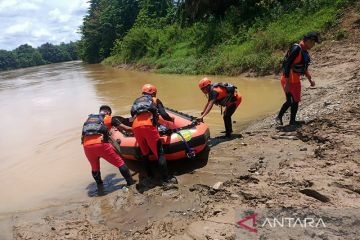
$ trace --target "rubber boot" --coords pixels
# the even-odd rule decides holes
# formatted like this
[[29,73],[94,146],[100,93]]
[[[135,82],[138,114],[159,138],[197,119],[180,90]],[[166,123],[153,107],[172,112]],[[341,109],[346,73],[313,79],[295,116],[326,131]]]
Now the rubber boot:
[[161,172],[163,183],[164,184],[162,184],[165,189],[170,189],[174,187],[175,186],[173,185],[178,183],[176,177],[174,176],[170,176],[168,172],[167,164],[161,140],[160,139],[157,143],[158,157],[158,162]]
[[148,178],[153,178],[154,176],[152,172],[150,163],[149,159],[149,155],[145,155],[147,156],[143,156],[142,159],[144,163],[145,170]]
[[101,172],[99,171],[92,171],[92,175],[98,186],[99,185],[103,185],[103,182],[101,178]]
[[296,117],[298,109],[298,104],[297,102],[293,102],[291,106],[291,107],[290,123],[289,124],[293,126],[297,126],[299,125],[296,120]]
[[282,120],[285,113],[291,106],[292,108],[293,103],[295,102],[293,97],[291,93],[286,93],[286,101],[282,106],[278,114],[278,115],[275,120],[278,125],[283,125],[283,120]]
[[158,140],[157,145],[158,161],[158,165],[159,165],[163,181],[167,181],[169,178],[168,174],[167,163],[164,154],[164,152],[161,140]]
[[129,170],[127,166],[125,164],[121,166],[120,165],[119,170],[120,172],[126,181],[127,182],[127,186],[130,186],[134,184],[135,183],[134,180],[133,180]]

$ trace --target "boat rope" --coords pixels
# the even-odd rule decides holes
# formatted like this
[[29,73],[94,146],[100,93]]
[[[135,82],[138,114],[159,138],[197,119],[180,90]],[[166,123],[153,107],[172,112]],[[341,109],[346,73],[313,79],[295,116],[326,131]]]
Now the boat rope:
[[186,149],[185,149],[187,157],[190,159],[195,157],[196,155],[194,149],[190,147],[190,146],[184,137],[181,133],[179,129],[176,129],[176,133],[180,136],[184,144]]

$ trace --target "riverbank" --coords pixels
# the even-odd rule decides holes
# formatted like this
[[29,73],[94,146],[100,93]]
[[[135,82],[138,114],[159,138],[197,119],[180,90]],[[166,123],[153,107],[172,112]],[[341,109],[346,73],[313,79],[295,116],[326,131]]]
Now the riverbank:
[[[360,208],[360,158],[360,98],[360,65],[358,14],[355,14],[342,24],[352,33],[345,40],[326,42],[312,53],[313,61],[312,67],[313,77],[317,84],[316,88],[308,88],[308,82],[304,81],[303,97],[298,118],[306,121],[304,125],[298,129],[276,128],[273,121],[273,116],[252,124],[238,138],[224,142],[214,138],[207,166],[182,173],[177,170],[179,183],[177,188],[163,190],[159,186],[141,194],[134,188],[117,190],[102,197],[95,197],[83,202],[73,202],[33,212],[15,214],[5,220],[14,239],[235,239],[235,209],[246,208],[290,207],[309,208],[329,208],[333,209]],[[345,239],[341,237],[327,236],[320,232],[308,238],[318,239]],[[115,184],[109,180],[108,185]],[[172,166],[173,170],[178,166]]]

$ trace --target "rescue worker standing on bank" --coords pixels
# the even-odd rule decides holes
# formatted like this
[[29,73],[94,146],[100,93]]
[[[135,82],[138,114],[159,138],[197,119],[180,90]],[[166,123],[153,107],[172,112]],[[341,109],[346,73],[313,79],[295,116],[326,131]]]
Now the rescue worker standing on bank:
[[88,118],[85,122],[83,126],[82,133],[82,142],[85,154],[87,158],[91,165],[92,171],[92,175],[96,182],[98,187],[102,187],[103,183],[101,176],[100,167],[100,158],[103,158],[111,164],[118,168],[120,172],[126,181],[128,186],[135,184],[131,176],[128,168],[121,157],[116,153],[113,147],[109,141],[109,132],[112,127],[116,127],[120,130],[131,131],[131,128],[123,124],[117,119],[111,116],[112,111],[110,107],[106,105],[100,107],[98,114],[90,114]]
[[299,44],[294,44],[288,51],[283,61],[283,72],[281,78],[281,83],[285,93],[286,97],[286,102],[282,106],[280,110],[278,115],[275,120],[279,125],[283,125],[282,119],[286,111],[290,108],[290,120],[289,125],[294,126],[299,125],[296,120],[296,116],[298,109],[299,102],[301,101],[301,83],[300,79],[302,75],[305,75],[309,81],[311,87],[315,86],[315,82],[313,81],[308,69],[310,62],[310,56],[308,51],[314,47],[315,43],[319,43],[319,37],[318,33],[312,32],[308,32],[302,39]]
[[223,117],[225,128],[225,137],[230,138],[233,131],[232,126],[232,120],[231,118],[234,113],[241,102],[242,98],[240,94],[236,91],[236,87],[231,84],[227,83],[213,83],[207,78],[203,78],[199,83],[199,87],[203,93],[207,95],[208,101],[204,108],[204,109],[199,118],[196,119],[199,121],[203,121],[203,119],[211,110],[214,104],[225,108]]
[[147,174],[149,178],[154,177],[150,167],[149,157],[150,153],[154,154],[160,168],[163,182],[164,184],[173,183],[177,183],[176,178],[174,177],[170,177],[168,173],[167,165],[162,144],[159,133],[157,128],[159,115],[166,121],[174,122],[174,118],[167,114],[161,101],[156,98],[157,89],[154,85],[146,84],[142,88],[142,96],[136,99],[131,109],[131,114],[134,119],[133,122],[132,127],[136,140],[139,145]]

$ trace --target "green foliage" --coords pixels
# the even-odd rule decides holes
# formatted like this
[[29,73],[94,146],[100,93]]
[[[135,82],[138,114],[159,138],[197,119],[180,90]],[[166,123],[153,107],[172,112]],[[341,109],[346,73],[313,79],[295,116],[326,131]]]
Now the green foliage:
[[89,63],[95,63],[99,62],[110,55],[110,50],[113,48],[115,40],[123,37],[126,33],[133,25],[138,14],[139,10],[138,1],[130,0],[90,0],[90,8],[87,16],[85,16],[83,24],[80,29],[82,36],[81,41],[79,45],[80,51],[79,51],[81,59]]
[[157,58],[163,55],[171,55],[172,51],[173,51],[172,46],[174,44],[178,41],[178,38],[181,34],[181,30],[178,25],[174,25],[161,29],[156,29],[147,27],[135,28],[131,29],[127,35],[121,40],[117,40],[114,47],[112,51],[112,56],[118,56],[118,58],[127,63],[131,62],[135,62],[140,59],[144,57],[150,58],[153,57]]
[[0,71],[3,70],[8,70],[13,69],[18,67],[18,61],[15,54],[13,52],[4,50],[0,50]]
[[255,71],[261,74],[279,71],[284,52],[291,44],[300,40],[306,32],[312,31],[325,32],[331,29],[336,25],[339,11],[355,0],[231,0],[224,1],[218,0],[185,0],[179,1],[145,0],[139,0],[139,11],[134,24],[125,35],[116,39],[109,58],[104,61],[105,64],[114,64],[131,63],[151,66],[161,72],[199,74],[203,73],[216,74],[238,74],[244,71]]
[[143,0],[139,2],[140,10],[136,18],[134,26],[137,27],[152,27],[154,28],[159,27],[163,27],[172,22],[171,21],[174,16],[174,6],[172,0]]
[[19,68],[23,68],[40,65],[45,64],[45,61],[43,60],[41,55],[38,50],[27,44],[24,44],[15,49],[14,52],[18,60],[18,66]]
[[61,62],[68,61],[72,60],[70,54],[65,50],[65,46],[62,47],[58,46],[53,46],[55,45],[49,43],[45,43],[38,48],[38,50],[42,56],[43,60],[45,60],[46,63],[56,63]]
[[66,52],[70,56],[70,60],[78,60],[79,58],[78,54],[78,50],[77,43],[69,41],[71,42],[69,43],[61,43],[59,46],[59,47],[61,50]]
[[41,65],[49,63],[54,63],[74,60],[78,60],[77,47],[75,42],[71,42],[67,44],[63,43],[59,45],[55,45],[48,43],[42,45],[36,49],[27,44],[22,45],[12,51],[0,50],[0,71]]

